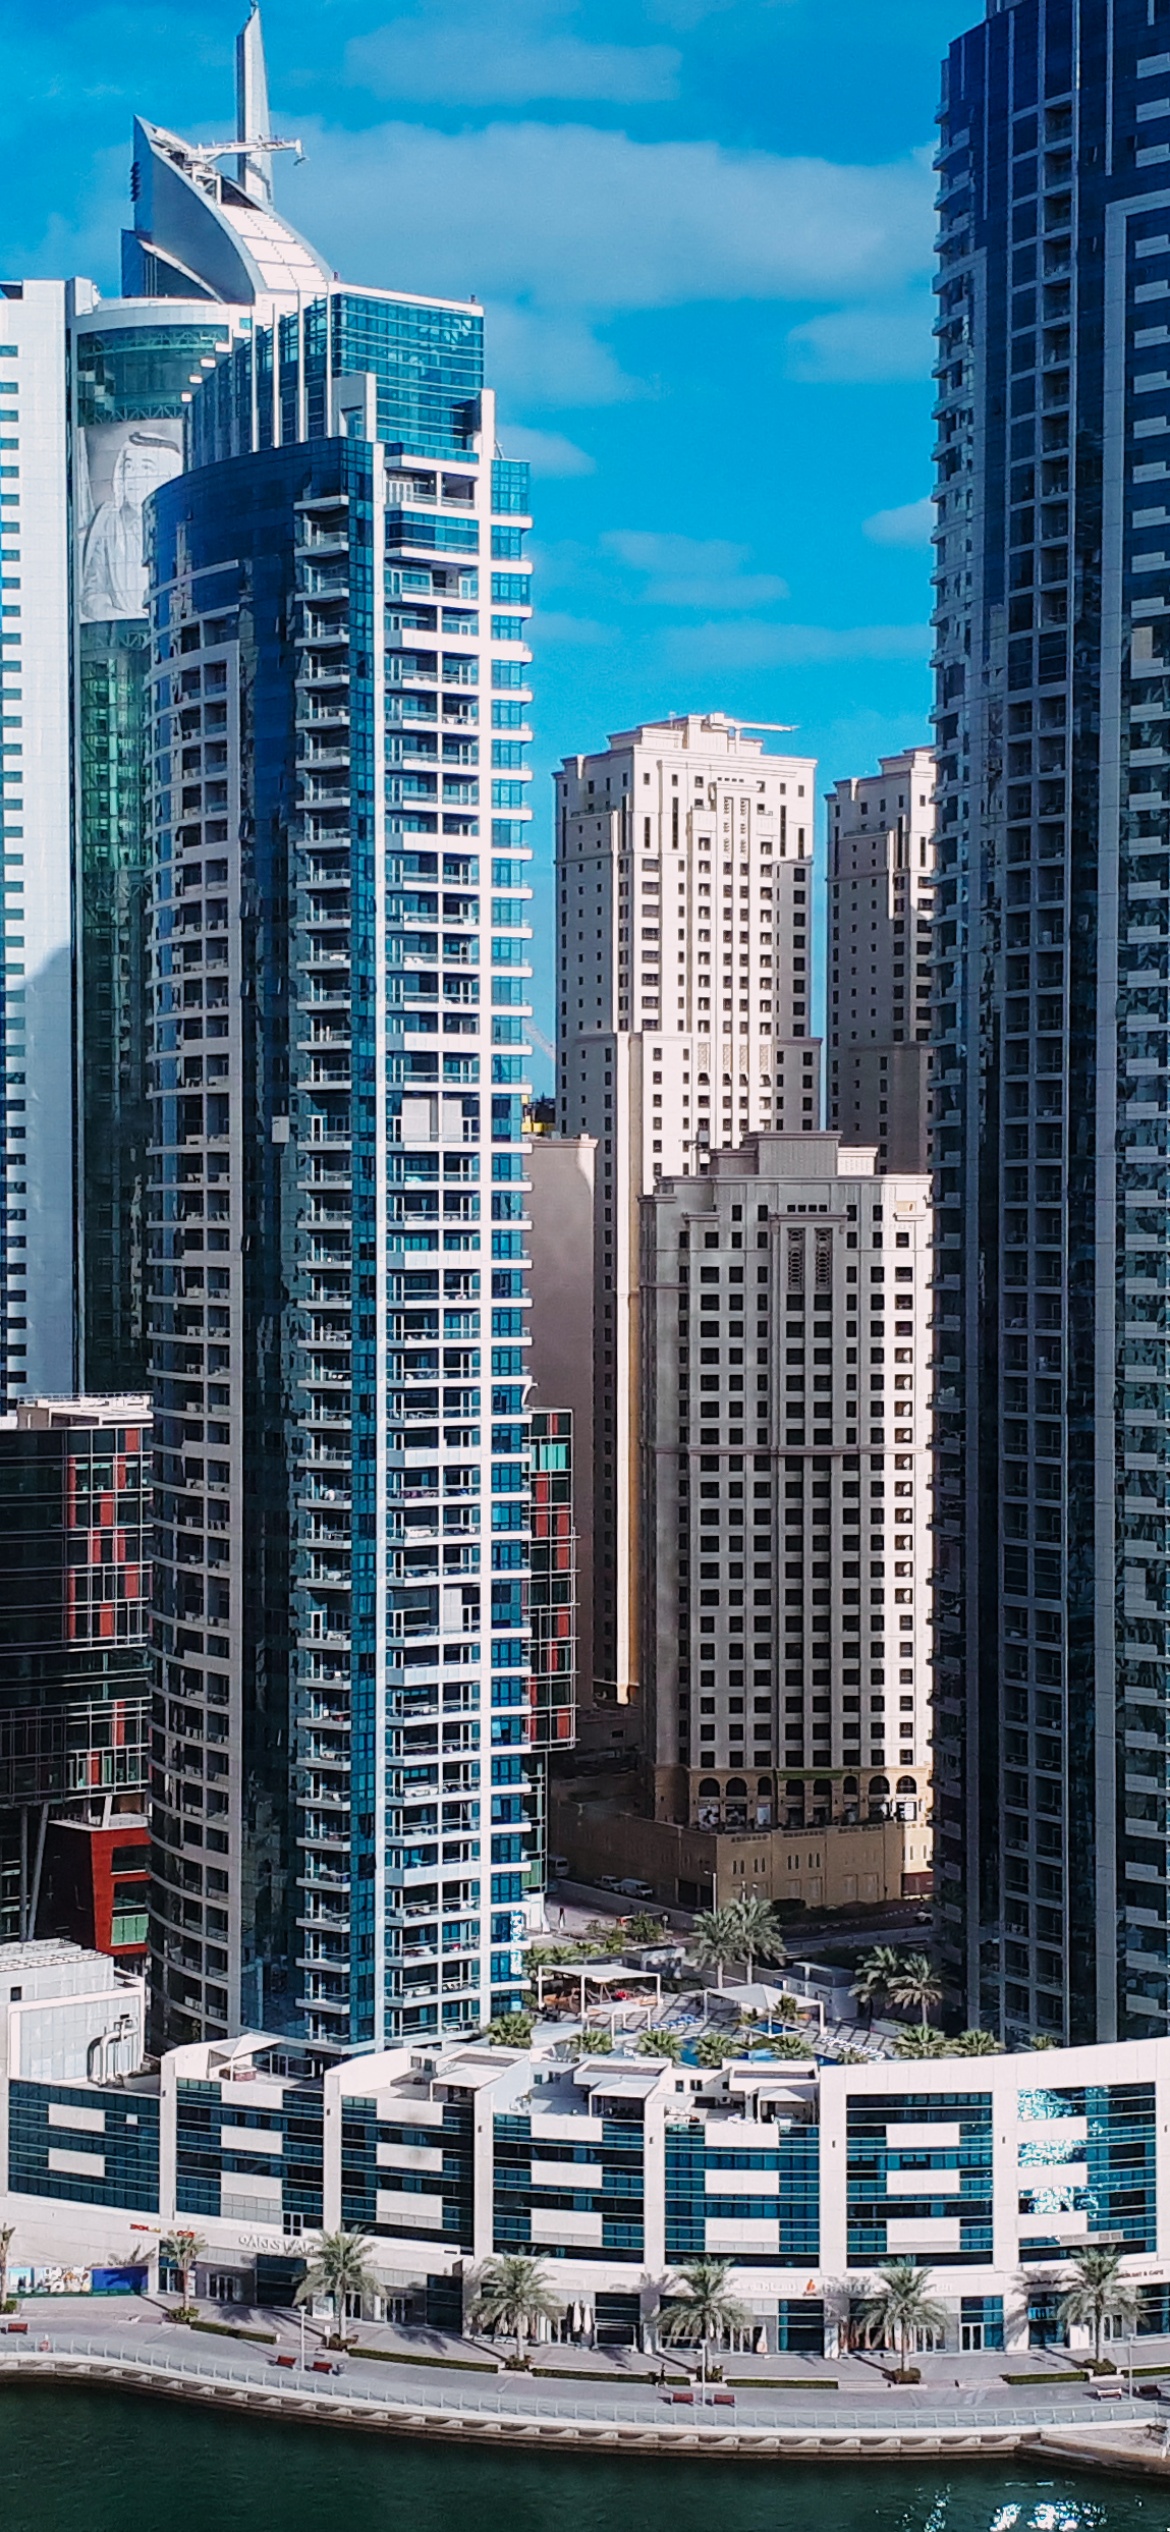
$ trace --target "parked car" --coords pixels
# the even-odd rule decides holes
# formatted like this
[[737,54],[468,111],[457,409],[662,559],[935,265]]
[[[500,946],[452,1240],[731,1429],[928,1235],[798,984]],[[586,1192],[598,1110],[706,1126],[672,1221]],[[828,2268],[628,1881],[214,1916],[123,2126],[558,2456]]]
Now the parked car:
[[615,1886],[620,1895],[640,1900],[653,1901],[656,1895],[652,1886],[644,1880],[632,1877],[619,1880]]
[[601,1889],[616,1894],[621,1890],[622,1886],[617,1877],[610,1875],[604,1875],[599,1877],[595,1886]]
[[548,1857],[548,1870],[550,1879],[558,1880],[568,1877],[570,1873],[570,1859],[566,1856],[557,1854]]

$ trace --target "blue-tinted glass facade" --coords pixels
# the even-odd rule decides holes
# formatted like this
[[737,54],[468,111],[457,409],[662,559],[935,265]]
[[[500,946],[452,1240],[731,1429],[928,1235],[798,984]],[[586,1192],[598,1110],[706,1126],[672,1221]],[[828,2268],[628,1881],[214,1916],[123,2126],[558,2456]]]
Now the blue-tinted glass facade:
[[282,2088],[280,2101],[256,2108],[225,2094],[220,2083],[178,2078],[176,2108],[176,2209],[181,2216],[225,2216],[267,2223],[286,2233],[319,2228],[323,2219],[323,2111],[321,2085],[313,2080]]
[[[847,2239],[849,2267],[871,2267],[892,2256],[913,2258],[922,2266],[931,2265],[931,2253],[908,2238],[916,2224],[950,2223],[955,2231],[944,2252],[948,2266],[989,2265],[993,2247],[992,2169],[993,2131],[991,2095],[906,2094],[900,2097],[852,2097],[848,2107]],[[920,2188],[904,2186],[904,2175],[920,2176]],[[939,2142],[921,2133],[936,2128]]]
[[[1060,2239],[1060,2219],[1070,2212],[1087,2216],[1088,2233],[1123,2243],[1127,2251],[1152,2251],[1156,2246],[1155,2094],[1152,2083],[1024,2092],[1020,2095],[1020,2216],[1052,2217],[1053,2231],[1030,2240],[1023,2256],[1040,2260],[1076,2256],[1077,2240]],[[1067,2135],[1061,2133],[1065,2123],[1077,2123]]]
[[98,2095],[89,2087],[14,2081],[8,2087],[8,2189],[24,2194],[154,2213],[159,2205],[159,2103],[156,2094],[120,2092]]
[[1162,627],[1170,596],[1164,553],[1170,459],[1162,302],[1167,298],[1164,9],[1135,0],[1016,0],[953,45],[946,67],[939,155],[937,721],[940,770],[935,1071],[938,1632],[936,1698],[938,1884],[951,1977],[965,2017],[1022,2039],[1035,2032],[1077,2040],[1156,2032],[1167,2026],[1167,1744],[1170,1395],[1165,1347],[1168,1163],[1166,926],[1170,655]]
[[[533,2253],[549,2259],[578,2257],[584,2245],[618,2261],[640,2262],[644,2256],[644,2145],[641,2118],[601,2116],[601,2138],[584,2144],[533,2139],[530,2115],[520,2112],[495,2116],[494,2247],[497,2253]],[[563,2239],[548,2237],[559,2232],[558,2217],[564,2217]],[[584,2216],[585,2228],[573,2221]]]
[[[368,420],[379,443],[418,458],[467,457],[475,453],[480,426],[479,398],[483,387],[483,323],[480,311],[340,288],[277,320],[274,351],[273,328],[258,327],[221,366],[196,401],[191,424],[191,460],[194,464],[309,437],[323,437],[337,426],[333,382],[368,377],[374,382],[374,402]],[[511,479],[504,484],[509,510],[517,506]],[[519,507],[527,508],[527,480]]]
[[[819,2132],[813,2122],[795,2126],[787,2133],[775,2133],[751,2148],[721,2146],[702,2120],[668,2124],[665,2149],[666,2249],[668,2260],[679,2263],[708,2254],[707,2221],[776,2226],[776,2243],[765,2252],[737,2245],[734,2254],[736,2266],[816,2263],[819,2257]],[[740,2185],[721,2194],[718,2177],[721,2172],[761,2174],[760,2194],[754,2196]],[[815,2327],[819,2346],[824,2317],[818,2307]]]
[[[494,663],[527,675],[520,630],[503,642],[479,616],[480,559],[492,537],[490,470],[480,466],[478,406],[442,468],[350,429],[314,437],[311,352],[342,322],[337,294],[279,337],[298,374],[272,446],[240,389],[239,353],[226,356],[196,400],[190,454],[234,447],[246,423],[257,445],[194,468],[154,500],[155,1131],[153,1370],[159,1419],[157,1625],[164,1698],[158,1796],[160,1990],[166,2028],[181,2036],[259,2021],[341,2048],[472,2028],[521,1999],[536,1816],[528,1614],[527,1223],[522,1118],[529,982],[526,763],[514,816],[493,821],[480,759]],[[428,341],[436,395],[462,396],[467,340],[440,309]],[[378,395],[397,393],[385,302],[371,301],[370,341],[382,345]],[[502,909],[486,897],[495,850],[507,851],[517,884]]]
[[[193,368],[223,345],[224,322],[193,323],[188,310],[137,324],[79,322],[70,340],[74,412],[86,478],[74,486],[81,586],[77,665],[77,949],[80,1247],[78,1266],[79,1351],[82,1386],[99,1394],[145,1387],[144,1226],[149,1124],[145,1047],[151,850],[148,721],[150,638],[146,614],[97,615],[86,578],[92,477],[115,436],[123,452],[143,447],[158,460],[150,425],[179,419]],[[95,603],[113,604],[108,591]]]
[[[353,2096],[345,2099],[342,2134],[342,2225],[387,2238],[420,2238],[469,2252],[474,2242],[474,2131],[472,2106],[468,2100],[448,2099],[442,2106],[440,2125],[411,2123],[407,2105],[394,2105],[396,2116],[380,2115],[378,2102]],[[433,2219],[435,2199],[441,2201],[441,2223],[437,2228]],[[411,2197],[421,2200],[416,2218],[410,2211]],[[396,2210],[389,2214],[387,2194],[391,2192]]]

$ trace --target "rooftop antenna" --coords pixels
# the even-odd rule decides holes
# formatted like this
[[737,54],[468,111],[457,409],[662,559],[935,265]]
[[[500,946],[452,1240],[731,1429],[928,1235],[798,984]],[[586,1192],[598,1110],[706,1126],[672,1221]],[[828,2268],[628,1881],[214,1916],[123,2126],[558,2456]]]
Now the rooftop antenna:
[[234,156],[236,160],[236,183],[252,203],[265,210],[273,209],[272,158],[275,152],[292,152],[298,161],[304,157],[301,141],[280,138],[270,132],[266,73],[260,12],[255,2],[236,42],[236,134],[232,141],[184,145],[190,160],[200,164]]
[[272,209],[273,201],[271,151],[264,143],[270,129],[266,71],[260,10],[255,0],[247,20],[236,41],[236,135],[239,142],[251,144],[240,152],[237,162],[237,176],[240,188],[265,209]]

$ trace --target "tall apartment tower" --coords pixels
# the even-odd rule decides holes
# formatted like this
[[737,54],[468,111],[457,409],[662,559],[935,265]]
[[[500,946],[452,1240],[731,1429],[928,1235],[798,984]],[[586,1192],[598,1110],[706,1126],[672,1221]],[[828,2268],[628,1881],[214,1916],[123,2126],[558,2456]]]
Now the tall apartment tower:
[[[160,126],[135,119],[131,180],[133,226],[122,235],[122,300],[103,302],[90,285],[76,285],[69,344],[73,476],[74,620],[74,1028],[76,1101],[76,1309],[79,1376],[90,1389],[120,1389],[146,1376],[145,1211],[150,1112],[146,1073],[151,835],[148,748],[150,649],[143,529],[145,501],[184,463],[183,419],[195,386],[254,312],[290,309],[329,280],[329,266],[272,210],[271,153],[254,149],[226,165],[222,151],[189,143]],[[268,116],[260,15],[254,7],[236,45],[236,133],[253,141],[267,137]]]
[[[221,155],[139,120],[134,129],[134,228],[123,235],[123,298],[103,302],[90,280],[16,280],[0,285],[0,457],[4,469],[0,643],[6,738],[3,775],[4,943],[0,993],[0,1400],[141,1387],[145,1376],[143,1217],[148,1131],[145,1036],[149,829],[146,731],[149,654],[142,516],[148,495],[183,465],[183,415],[195,384],[253,308],[287,306],[329,281],[329,268],[272,212],[265,153],[244,154],[230,176]],[[253,11],[240,42],[236,130],[244,138],[262,137],[263,67],[259,14]]]
[[[771,1133],[715,1154],[702,1177],[671,1177],[645,1205],[642,1288],[645,1416],[644,1661],[647,1749],[653,1757],[655,1816],[707,1829],[832,1826],[895,1817],[911,1827],[929,1816],[931,1782],[930,1483],[930,1186],[925,1174],[876,1173],[874,1149],[842,1145],[835,1134]],[[906,1873],[921,1852],[921,1835],[907,1839]]]
[[853,1142],[873,1143],[881,1169],[921,1171],[928,1167],[931,1052],[931,928],[934,857],[934,759],[929,749],[917,748],[880,760],[879,774],[839,780],[828,797],[828,1042],[827,1123]]
[[683,716],[612,737],[607,751],[566,760],[557,778],[559,1126],[562,1133],[596,1137],[594,1504],[595,1532],[594,1693],[602,1702],[629,1701],[640,1679],[639,1204],[664,1177],[700,1172],[714,1149],[772,1124],[808,1131],[820,1124],[820,1044],[809,1037],[815,762],[772,754],[725,715]]
[[940,146],[937,607],[936,1246],[939,1856],[949,1968],[968,2020],[1072,2041],[1155,2034],[1170,2026],[1167,1918],[1170,1847],[1161,1792],[1170,1744],[1170,1632],[1163,1602],[1170,1549],[1170,1383],[1165,1346],[1169,1006],[1162,935],[1170,908],[1166,799],[1170,764],[1170,409],[1164,320],[1170,299],[1170,8],[1158,0],[1016,0],[954,43],[945,67]]
[[497,461],[479,306],[333,286],[225,356],[192,403],[188,471],[153,497],[152,514],[154,913],[152,964],[154,1099],[150,1312],[156,1421],[156,1613],[161,1702],[156,1790],[156,1985],[163,2029],[198,2036],[261,2021],[343,2048],[479,2025],[523,1999],[532,1820],[524,1112],[529,978],[527,469]]

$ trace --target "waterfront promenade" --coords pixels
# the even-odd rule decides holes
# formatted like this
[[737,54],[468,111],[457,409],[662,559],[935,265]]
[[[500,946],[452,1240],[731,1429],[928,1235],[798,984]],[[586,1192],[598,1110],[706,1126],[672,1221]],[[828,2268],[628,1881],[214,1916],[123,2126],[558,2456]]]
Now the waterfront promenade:
[[376,2356],[349,2355],[339,2375],[309,2370],[322,2353],[314,2334],[306,2338],[307,2366],[301,2369],[299,2322],[283,2315],[256,2316],[256,2324],[272,2326],[275,2344],[212,2338],[166,2319],[161,2306],[137,2301],[95,2314],[93,2303],[30,2304],[27,2335],[0,2335],[0,2390],[39,2380],[109,2387],[302,2423],[474,2443],[764,2461],[785,2457],[900,2460],[941,2453],[957,2458],[1046,2452],[1084,2466],[1170,2478],[1170,2459],[1163,2458],[1164,2413],[1125,2391],[1107,2407],[1054,2367],[1023,2385],[1003,2381],[1003,2360],[955,2386],[953,2372],[912,2387],[893,2387],[852,2360],[790,2379],[693,2386],[693,2400],[679,2400],[677,2383],[662,2388],[644,2374],[612,2370],[595,2380],[567,2367],[553,2376],[475,2370],[476,2349],[411,2364],[405,2349]]

